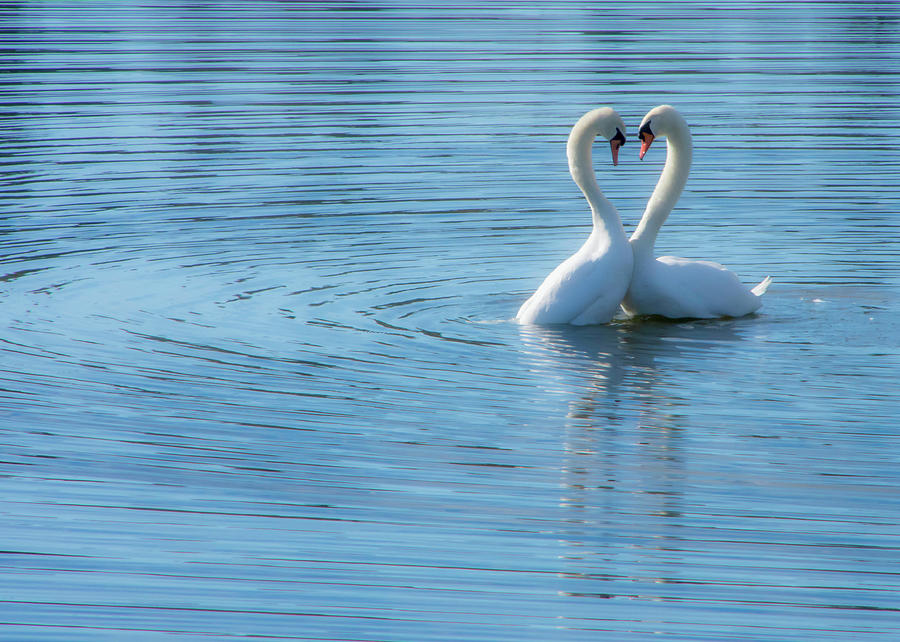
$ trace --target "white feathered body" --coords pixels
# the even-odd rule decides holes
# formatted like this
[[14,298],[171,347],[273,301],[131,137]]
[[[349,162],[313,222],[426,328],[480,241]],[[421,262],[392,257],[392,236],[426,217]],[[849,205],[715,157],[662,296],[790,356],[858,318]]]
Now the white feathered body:
[[739,317],[752,313],[762,306],[761,296],[768,286],[770,279],[765,280],[752,290],[741,283],[736,274],[716,262],[690,260],[672,256],[664,256],[649,260],[639,260],[635,263],[630,286],[621,305],[629,315],[659,315],[674,319],[693,318]]
[[591,156],[591,146],[598,135],[609,141],[624,142],[625,125],[620,116],[609,107],[601,107],[588,112],[579,119],[571,130],[567,144],[567,156],[572,177],[590,205],[593,225],[591,234],[578,251],[560,264],[549,274],[535,292],[519,309],[515,320],[524,324],[567,324],[582,325],[607,323],[615,316],[630,282],[634,255],[626,236],[617,210],[603,195],[597,184]]
[[684,118],[670,105],[661,105],[648,112],[641,124],[642,156],[655,137],[667,137],[667,152],[665,165],[639,224],[629,241],[634,251],[634,267],[630,285],[622,303],[623,309],[630,315],[658,315],[674,319],[697,318],[740,317],[756,311],[762,304],[761,298],[771,281],[768,277],[752,289],[742,284],[736,274],[716,262],[690,260],[672,256],[654,257],[654,245],[657,234],[677,201],[687,181],[692,158],[692,144],[690,131]]
[[543,324],[566,323],[577,325],[600,324],[609,322],[615,315],[628,287],[632,271],[633,252],[622,234],[611,237],[608,233],[595,230],[579,250],[555,268],[546,278],[536,291],[520,308],[516,318],[521,323]]

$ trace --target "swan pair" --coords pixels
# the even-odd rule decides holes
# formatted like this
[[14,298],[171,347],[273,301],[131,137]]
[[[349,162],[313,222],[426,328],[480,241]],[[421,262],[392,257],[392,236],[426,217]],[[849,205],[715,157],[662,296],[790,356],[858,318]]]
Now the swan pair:
[[618,150],[625,141],[626,128],[622,119],[612,108],[604,107],[589,111],[576,122],[568,138],[567,153],[571,175],[591,206],[594,228],[583,246],[551,272],[537,290],[519,309],[516,321],[527,324],[566,323],[580,325],[608,323],[621,306],[628,315],[658,315],[674,319],[691,318],[741,317],[761,307],[761,298],[771,281],[770,276],[751,289],[743,285],[735,274],[718,263],[667,256],[654,258],[654,244],[659,230],[677,201],[686,183],[692,158],[691,136],[686,121],[671,105],[661,105],[651,110],[642,120],[639,131],[641,160],[657,137],[667,138],[667,154],[664,168],[635,232],[627,238],[617,210],[598,188],[591,160],[591,145],[598,135],[609,141],[613,163],[617,164]]

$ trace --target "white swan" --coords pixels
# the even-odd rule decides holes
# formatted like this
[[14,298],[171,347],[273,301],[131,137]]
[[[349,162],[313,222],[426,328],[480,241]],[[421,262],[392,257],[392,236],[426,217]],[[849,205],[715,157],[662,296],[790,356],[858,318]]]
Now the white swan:
[[761,299],[772,279],[768,277],[751,289],[743,285],[735,274],[720,264],[708,261],[696,261],[670,256],[654,258],[654,244],[659,230],[677,201],[687,180],[692,158],[691,134],[683,117],[670,105],[661,105],[648,112],[642,121],[639,132],[641,147],[639,158],[643,158],[655,138],[667,137],[667,154],[663,171],[649,200],[641,220],[630,240],[634,255],[633,273],[629,289],[622,302],[623,309],[630,315],[659,315],[675,319],[688,318],[739,317],[754,312],[763,304]]
[[588,112],[577,121],[568,138],[567,153],[570,172],[574,180],[585,196],[592,210],[593,230],[583,246],[551,272],[537,290],[519,309],[516,319],[519,323],[530,324],[568,323],[578,325],[605,323],[613,318],[628,287],[632,272],[633,255],[616,208],[604,197],[597,184],[592,164],[591,145],[598,134],[610,142],[613,164],[617,164],[618,149],[625,141],[625,124],[619,115],[610,107],[602,107]]

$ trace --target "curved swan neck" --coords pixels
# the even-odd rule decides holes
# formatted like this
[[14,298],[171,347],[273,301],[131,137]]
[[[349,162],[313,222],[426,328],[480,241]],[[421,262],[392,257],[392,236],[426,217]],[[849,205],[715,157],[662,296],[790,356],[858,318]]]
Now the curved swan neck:
[[667,142],[667,152],[665,164],[656,186],[648,202],[639,224],[631,238],[631,243],[636,252],[651,254],[659,231],[680,196],[687,181],[692,160],[692,143],[690,131],[685,121],[679,116],[670,122],[670,126],[665,133],[659,132],[660,136],[665,134]]
[[570,134],[567,145],[567,153],[569,168],[573,179],[583,193],[591,208],[594,230],[606,230],[610,235],[618,233],[624,236],[624,230],[617,211],[613,205],[602,193],[597,183],[592,161],[591,147],[596,135],[596,131],[579,121]]

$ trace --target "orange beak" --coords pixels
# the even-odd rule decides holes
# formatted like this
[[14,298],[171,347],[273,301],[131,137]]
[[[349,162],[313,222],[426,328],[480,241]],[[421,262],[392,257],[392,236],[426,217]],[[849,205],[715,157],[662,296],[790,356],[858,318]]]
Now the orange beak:
[[613,139],[610,142],[610,146],[612,159],[614,166],[617,165],[618,157],[618,151],[622,144],[619,140]]
[[649,149],[654,139],[654,135],[646,133],[641,136],[641,146],[639,154],[639,159],[642,160],[644,156]]

